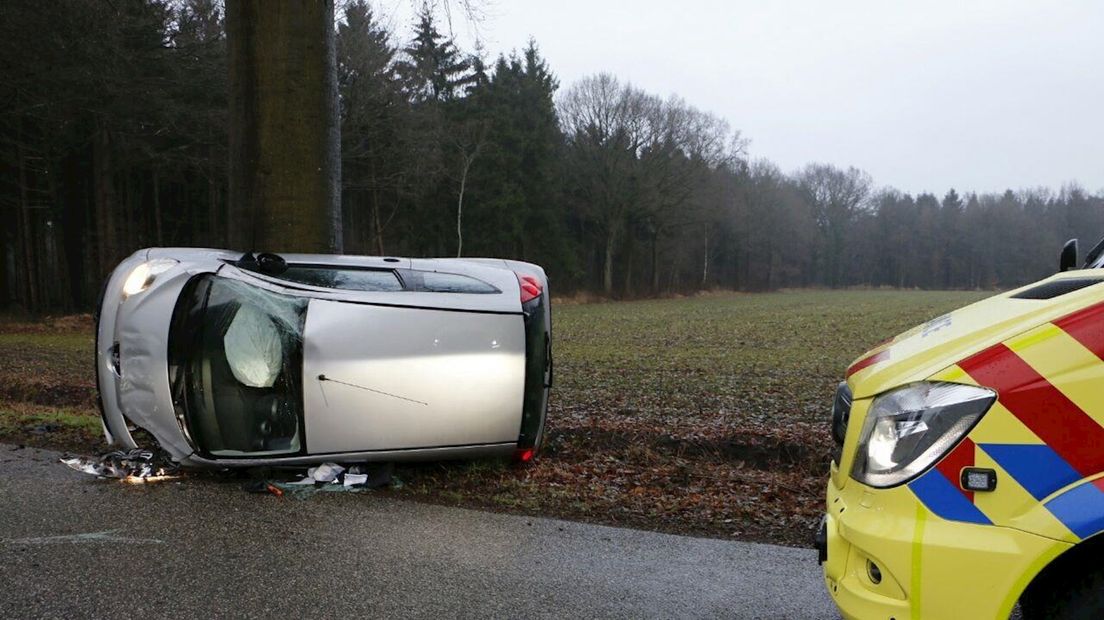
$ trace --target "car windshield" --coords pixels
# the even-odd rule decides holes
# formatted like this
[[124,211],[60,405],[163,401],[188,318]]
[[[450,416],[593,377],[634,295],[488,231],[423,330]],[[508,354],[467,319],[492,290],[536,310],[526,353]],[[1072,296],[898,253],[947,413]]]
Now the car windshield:
[[1097,244],[1090,249],[1086,256],[1084,268],[1099,268],[1104,267],[1104,237]]
[[175,311],[170,339],[170,364],[174,405],[186,424],[187,432],[202,451],[218,457],[282,455],[301,451],[301,406],[302,338],[307,300],[275,293],[240,281],[205,274],[191,281],[182,294]]

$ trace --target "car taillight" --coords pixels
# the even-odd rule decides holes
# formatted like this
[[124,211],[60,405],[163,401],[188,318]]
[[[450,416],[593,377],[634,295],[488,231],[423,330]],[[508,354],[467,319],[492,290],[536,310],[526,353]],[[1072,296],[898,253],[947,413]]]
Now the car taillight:
[[533,276],[516,273],[520,286],[520,300],[522,304],[528,302],[541,296],[543,291],[543,287],[538,278]]
[[532,448],[519,448],[515,450],[514,456],[514,460],[519,463],[527,463],[531,461],[535,455],[535,450]]

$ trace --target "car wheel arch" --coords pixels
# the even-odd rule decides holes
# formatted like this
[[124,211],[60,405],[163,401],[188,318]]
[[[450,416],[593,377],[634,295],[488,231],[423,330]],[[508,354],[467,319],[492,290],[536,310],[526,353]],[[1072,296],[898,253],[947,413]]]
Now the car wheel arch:
[[1065,594],[1087,579],[1093,578],[1104,579],[1104,566],[1100,565],[1099,559],[1104,552],[1104,530],[1071,546],[1050,557],[1044,556],[1033,566],[1033,571],[1024,575],[1019,582],[1023,584],[1021,591],[1011,593],[1019,603],[1025,620],[1051,617],[1050,609],[1054,603],[1063,599]]

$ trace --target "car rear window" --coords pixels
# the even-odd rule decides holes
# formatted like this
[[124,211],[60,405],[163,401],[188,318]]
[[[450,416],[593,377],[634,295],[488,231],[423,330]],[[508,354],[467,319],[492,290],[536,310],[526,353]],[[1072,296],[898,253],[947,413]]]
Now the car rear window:
[[420,273],[422,280],[421,290],[428,292],[488,294],[501,292],[496,288],[487,283],[472,277],[457,274],[425,271]]
[[306,285],[347,290],[378,292],[394,292],[403,290],[403,286],[394,272],[389,270],[357,269],[342,269],[326,267],[291,265],[279,278]]

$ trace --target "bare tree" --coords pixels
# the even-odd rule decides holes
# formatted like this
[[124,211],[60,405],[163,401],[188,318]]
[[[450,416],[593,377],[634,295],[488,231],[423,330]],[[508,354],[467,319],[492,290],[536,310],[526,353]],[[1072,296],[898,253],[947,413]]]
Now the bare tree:
[[826,282],[832,287],[841,283],[841,267],[843,260],[844,242],[847,229],[861,211],[873,185],[872,179],[868,173],[853,167],[844,170],[828,164],[809,164],[798,176],[798,181],[806,200],[813,210],[824,243],[820,257],[820,264]]
[[461,257],[463,248],[462,220],[463,212],[463,204],[470,171],[473,164],[483,149],[486,142],[488,128],[486,122],[480,121],[471,121],[458,130],[453,142],[458,155],[459,164],[456,226],[457,242],[457,258]]
[[582,209],[597,222],[605,237],[602,278],[605,294],[612,294],[614,257],[628,211],[639,195],[640,181],[637,168],[642,149],[652,140],[649,116],[659,103],[657,99],[629,85],[623,85],[610,74],[599,74],[579,81],[566,92],[559,102],[559,110],[569,144],[572,148],[572,171],[578,180],[577,186]]

